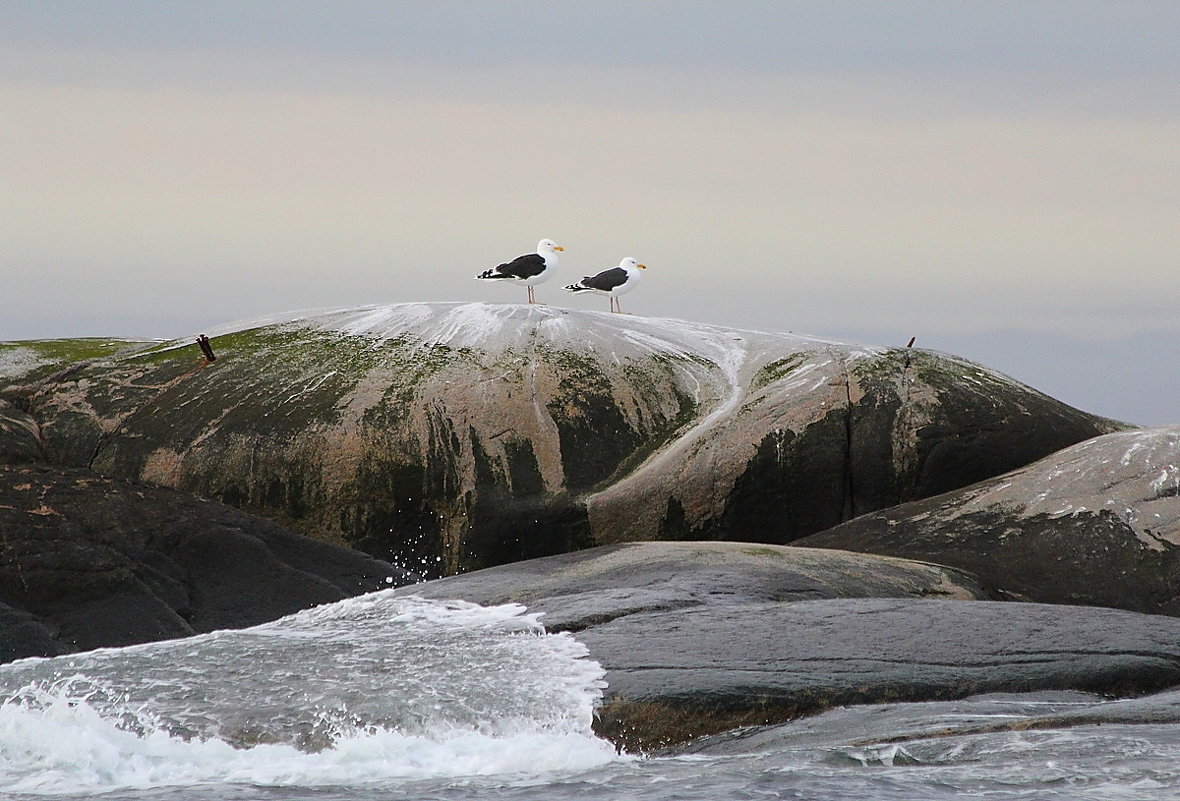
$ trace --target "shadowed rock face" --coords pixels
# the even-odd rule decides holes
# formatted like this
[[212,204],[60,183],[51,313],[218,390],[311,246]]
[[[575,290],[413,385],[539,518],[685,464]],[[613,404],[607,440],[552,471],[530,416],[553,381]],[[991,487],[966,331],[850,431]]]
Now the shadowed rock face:
[[489,604],[514,601],[541,612],[548,628],[573,630],[606,671],[606,699],[595,724],[598,731],[628,749],[660,748],[740,726],[778,723],[846,704],[959,698],[978,693],[1071,690],[1126,696],[1162,689],[1180,682],[1180,620],[1108,609],[973,600],[988,596],[969,576],[934,565],[805,548],[710,542],[615,545],[474,572],[405,588],[400,593]]
[[1006,597],[1042,602],[1098,605],[1180,617],[1180,426],[1113,433],[1073,446],[1027,467],[964,489],[864,516],[800,541],[808,546],[837,548],[933,561],[967,570]]
[[832,526],[859,514],[956,488],[1008,470],[1115,427],[975,364],[934,353],[865,347],[787,334],[764,334],[672,321],[529,306],[415,304],[351,310],[212,333],[217,362],[206,364],[192,343],[172,343],[99,358],[30,382],[17,372],[5,394],[19,404],[35,442],[15,428],[0,441],[9,461],[28,457],[33,443],[50,462],[187,490],[267,517],[311,536],[350,545],[409,568],[441,575],[610,542],[662,539],[739,539],[781,544]]
[[171,490],[105,478],[80,470],[63,471],[42,467],[0,466],[0,662],[31,656],[45,656],[173,638],[219,629],[252,626],[311,606],[413,581],[416,577],[359,553],[290,533],[272,523],[218,503],[197,499]]

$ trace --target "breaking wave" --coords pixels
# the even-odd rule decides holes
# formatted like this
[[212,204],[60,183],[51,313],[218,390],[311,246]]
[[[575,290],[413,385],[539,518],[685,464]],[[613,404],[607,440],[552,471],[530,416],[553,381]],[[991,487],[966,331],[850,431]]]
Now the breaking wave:
[[463,602],[439,602],[381,592],[312,609],[251,629],[218,632],[181,640],[46,659],[27,659],[0,668],[0,790],[10,793],[56,795],[216,783],[310,787],[346,783],[352,785],[408,779],[578,771],[616,760],[614,747],[592,735],[592,715],[603,688],[601,667],[586,658],[586,649],[568,634],[546,634],[535,616],[517,605],[483,607]]

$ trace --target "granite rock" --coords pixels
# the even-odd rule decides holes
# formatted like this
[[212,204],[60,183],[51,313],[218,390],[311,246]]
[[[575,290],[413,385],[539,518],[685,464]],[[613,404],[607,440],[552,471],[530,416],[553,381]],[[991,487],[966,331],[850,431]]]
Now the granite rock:
[[[928,351],[859,345],[800,335],[761,333],[677,321],[534,306],[474,304],[402,304],[237,325],[210,332],[217,360],[208,363],[191,340],[86,352],[91,358],[52,372],[13,368],[0,392],[29,416],[39,452],[48,463],[167,486],[230,504],[316,538],[357,548],[382,559],[437,576],[621,541],[718,539],[785,543],[874,510],[957,488],[1029,463],[1061,448],[1117,428],[975,363]],[[3,360],[41,364],[18,343],[0,351]],[[3,459],[27,458],[29,442],[19,443]]]
[[416,580],[416,576],[365,555],[291,533],[275,524],[224,505],[161,488],[98,476],[83,470],[62,471],[42,466],[0,466],[0,661],[127,645],[261,623],[315,605]]
[[1113,433],[1080,443],[1026,467],[961,490],[871,513],[799,541],[807,545],[891,555],[951,565],[975,575],[1001,597],[1041,602],[1108,606],[1155,614],[1180,615],[1180,427],[1173,426]]
[[628,750],[656,750],[738,727],[781,723],[842,705],[960,698],[981,693],[1069,690],[1127,697],[1180,684],[1180,619],[1108,609],[994,601],[970,576],[934,565],[833,551],[717,542],[628,544],[504,566],[402,588],[400,593],[484,603],[517,602],[542,613],[547,628],[572,631],[606,670],[606,697],[595,727]]

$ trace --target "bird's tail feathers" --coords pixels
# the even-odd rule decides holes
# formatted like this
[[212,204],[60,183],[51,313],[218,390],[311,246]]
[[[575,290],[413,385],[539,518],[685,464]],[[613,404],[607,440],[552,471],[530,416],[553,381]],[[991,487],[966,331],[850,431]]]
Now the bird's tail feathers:
[[497,272],[496,268],[490,268],[477,275],[475,279],[499,279],[509,277]]
[[583,285],[579,283],[575,284],[571,284],[564,287],[565,290],[573,292],[588,291],[590,288]]

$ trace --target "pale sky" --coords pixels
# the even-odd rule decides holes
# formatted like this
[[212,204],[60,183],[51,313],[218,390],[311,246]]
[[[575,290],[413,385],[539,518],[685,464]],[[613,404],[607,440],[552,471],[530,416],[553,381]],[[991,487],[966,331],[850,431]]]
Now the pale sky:
[[0,0],[0,340],[76,336],[182,337],[229,322],[295,309],[416,301],[523,302],[525,289],[475,282],[474,274],[552,238],[565,247],[559,276],[536,290],[541,303],[605,311],[607,299],[562,293],[560,286],[633,255],[648,265],[643,284],[623,301],[630,313],[904,345],[907,340],[984,362],[1080,408],[1142,424],[1180,423],[1180,2],[991,0],[515,2],[292,0],[216,2]]

